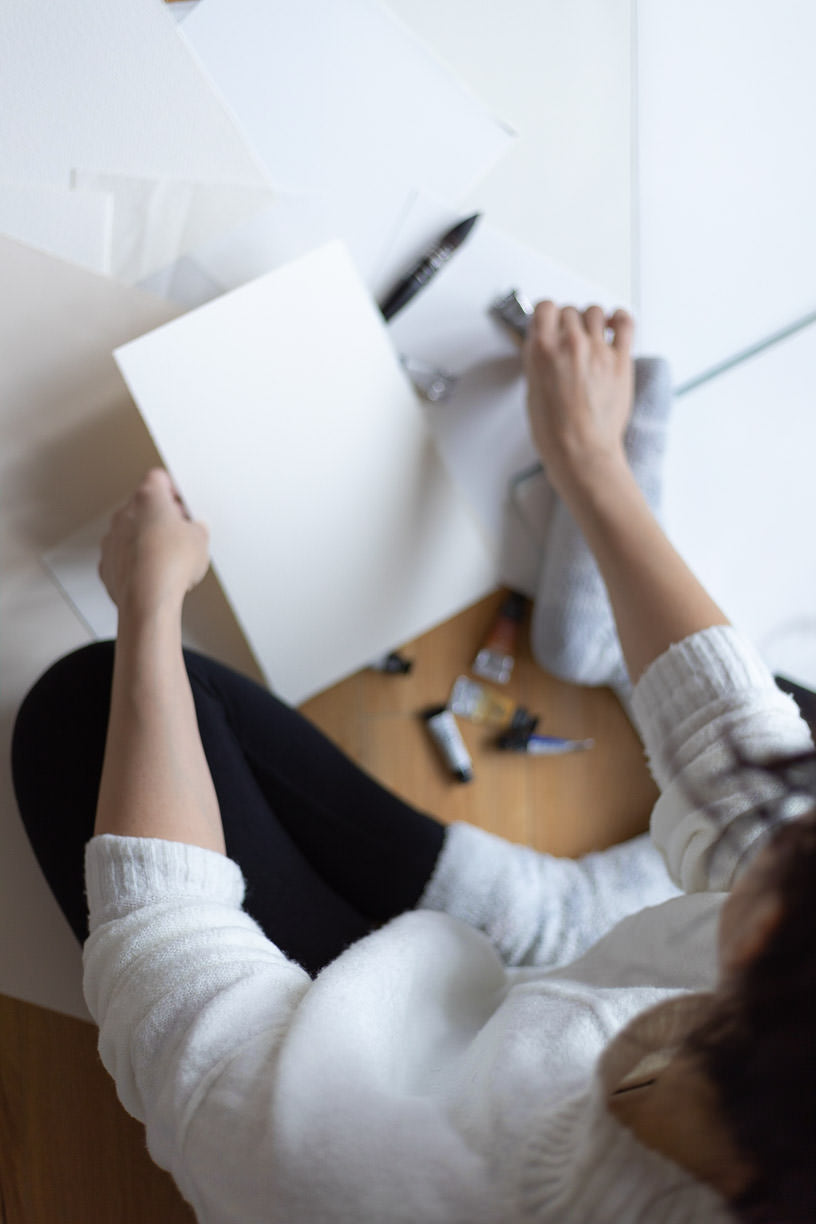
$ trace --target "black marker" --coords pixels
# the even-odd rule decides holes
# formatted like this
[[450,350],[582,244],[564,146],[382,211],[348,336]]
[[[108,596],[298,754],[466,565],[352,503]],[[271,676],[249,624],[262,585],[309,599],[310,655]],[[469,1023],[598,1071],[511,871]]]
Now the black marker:
[[441,238],[437,244],[423,257],[407,276],[399,282],[381,305],[380,309],[386,321],[390,320],[394,315],[411,301],[416,294],[437,272],[445,264],[464,241],[481,215],[477,213],[459,223]]

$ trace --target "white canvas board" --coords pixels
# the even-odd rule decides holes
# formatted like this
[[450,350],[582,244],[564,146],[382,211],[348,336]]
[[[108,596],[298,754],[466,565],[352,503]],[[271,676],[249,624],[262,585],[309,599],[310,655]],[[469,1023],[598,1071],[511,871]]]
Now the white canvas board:
[[816,325],[676,400],[671,427],[665,477],[665,523],[675,544],[727,615],[750,635],[771,666],[816,689],[816,550],[813,545],[813,525],[816,520],[816,482],[813,477],[813,457],[816,452]]
[[816,160],[812,155],[816,98],[813,49],[816,44],[816,6],[797,0],[783,0],[771,6],[734,0],[675,2],[671,0],[650,0],[637,6],[637,66],[639,294],[644,343],[668,357],[680,384],[816,309],[816,242],[812,225],[816,209]]
[[197,248],[267,209],[276,196],[267,188],[218,183],[187,182],[167,179],[158,181],[121,175],[75,171],[71,178],[79,198],[92,198],[95,193],[104,192],[113,199],[109,273],[127,284],[136,284]]
[[[43,563],[64,541],[126,499],[147,468],[159,458],[113,360],[112,349],[170,320],[178,312],[165,302],[8,239],[0,238],[0,350],[10,358],[0,364],[0,607],[0,929],[0,992],[87,1019],[81,992],[81,951],[42,877],[19,817],[10,777],[10,737],[15,714],[28,689],[56,659],[112,627],[93,622],[73,585],[70,600]],[[211,574],[185,604],[184,640],[256,678],[260,676],[221,591]],[[86,539],[85,563],[73,543],[73,571],[81,589],[94,591],[97,608],[108,599],[97,577],[98,537]]]
[[514,136],[423,46],[419,39],[377,0],[301,0],[296,6],[283,0],[202,0],[179,28],[239,123],[278,189],[294,191],[322,190],[337,183],[359,183],[359,209],[365,211],[367,186],[376,179],[380,168],[424,189],[454,200],[470,188],[512,144]]
[[471,604],[494,586],[494,568],[474,521],[446,475],[382,321],[342,244],[333,242],[116,351],[116,358],[157,446],[191,510],[210,525],[213,565],[269,684],[288,700],[297,703]]
[[108,272],[112,214],[112,197],[105,192],[89,197],[81,197],[67,189],[42,184],[0,182],[0,233],[46,252],[76,263],[100,274]]
[[179,37],[177,27],[164,0],[71,0],[71,4],[54,4],[47,0],[31,0],[24,4],[4,4],[0,21],[3,67],[0,76],[0,147],[3,151],[3,175],[10,180],[46,182],[66,188],[74,168],[147,177],[252,184],[265,183],[264,176],[242,136]]
[[[488,313],[493,300],[515,287],[534,302],[545,297],[582,308],[596,301],[609,311],[621,304],[607,291],[552,260],[512,240],[482,219],[450,260],[404,310],[394,317],[388,327],[399,351],[449,371],[459,379],[451,399],[427,406],[427,420],[447,467],[466,496],[491,545],[501,558],[501,572],[517,584],[518,561],[508,559],[508,570],[503,560],[520,527],[515,513],[508,517],[508,489],[511,478],[537,461],[526,419],[526,390],[519,343]],[[417,208],[408,223],[414,236],[415,255],[419,255],[458,218],[427,200],[423,209]],[[407,267],[390,260],[390,271],[379,278],[381,287],[395,282]]]
[[14,717],[27,690],[59,656],[90,641],[91,633],[42,564],[42,555],[125,493],[156,455],[110,354],[115,346],[169,320],[175,312],[166,304],[24,245],[0,237],[0,351],[9,355],[0,365],[0,550],[3,578],[0,588],[0,923],[0,992],[87,1019],[81,992],[81,951],[43,879],[19,818],[10,775],[10,739]]

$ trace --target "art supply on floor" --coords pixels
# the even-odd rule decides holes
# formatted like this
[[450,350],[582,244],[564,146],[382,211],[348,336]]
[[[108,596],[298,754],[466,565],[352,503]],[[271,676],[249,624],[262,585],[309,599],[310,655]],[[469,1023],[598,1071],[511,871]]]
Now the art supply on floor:
[[471,669],[478,676],[504,685],[509,682],[515,662],[515,648],[519,625],[524,615],[527,600],[525,596],[512,591],[501,605],[498,615],[482,647],[477,654]]
[[575,740],[552,736],[534,735],[513,737],[504,736],[499,746],[505,750],[540,756],[561,755],[589,750],[594,746],[594,739]]
[[514,289],[492,302],[488,312],[507,328],[517,340],[523,341],[526,337],[533,311],[533,306],[529,299],[519,290]]
[[369,663],[371,669],[385,674],[398,675],[396,674],[406,675],[410,673],[413,667],[413,660],[408,659],[397,651],[392,651],[384,656]]
[[526,751],[526,744],[534,732],[539,722],[538,716],[533,715],[524,707],[518,707],[514,713],[509,726],[497,737],[496,746],[501,749],[508,751]]
[[459,676],[454,683],[448,707],[457,715],[467,718],[474,723],[495,726],[504,726],[510,723],[516,711],[516,703],[511,697],[465,676]]
[[397,284],[381,305],[380,309],[384,319],[388,321],[408,304],[416,295],[438,272],[449,260],[466,239],[481,215],[477,213],[461,221],[441,237],[438,241]]
[[452,711],[444,704],[430,708],[423,712],[422,716],[429,733],[437,746],[447,767],[456,779],[461,782],[470,782],[474,776],[472,762]]

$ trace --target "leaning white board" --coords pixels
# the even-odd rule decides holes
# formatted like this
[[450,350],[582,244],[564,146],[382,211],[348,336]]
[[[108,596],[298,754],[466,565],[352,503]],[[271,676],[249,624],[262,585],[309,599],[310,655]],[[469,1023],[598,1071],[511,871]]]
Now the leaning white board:
[[665,473],[665,522],[673,541],[727,615],[750,635],[771,668],[816,689],[816,550],[813,543],[816,503],[813,457],[816,452],[816,324],[678,399],[671,423]]
[[295,704],[454,614],[490,590],[496,581],[492,561],[468,509],[453,487],[436,452],[414,392],[403,373],[385,327],[344,246],[335,241],[115,351],[116,359],[156,444],[193,514],[210,524],[213,565],[269,685]]

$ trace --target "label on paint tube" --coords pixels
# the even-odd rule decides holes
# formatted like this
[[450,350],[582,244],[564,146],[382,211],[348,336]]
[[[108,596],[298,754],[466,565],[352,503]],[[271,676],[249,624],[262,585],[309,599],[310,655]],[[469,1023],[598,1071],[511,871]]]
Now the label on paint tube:
[[440,751],[447,765],[456,778],[463,783],[473,779],[473,765],[453,714],[447,706],[439,706],[426,711],[423,717],[429,732]]

